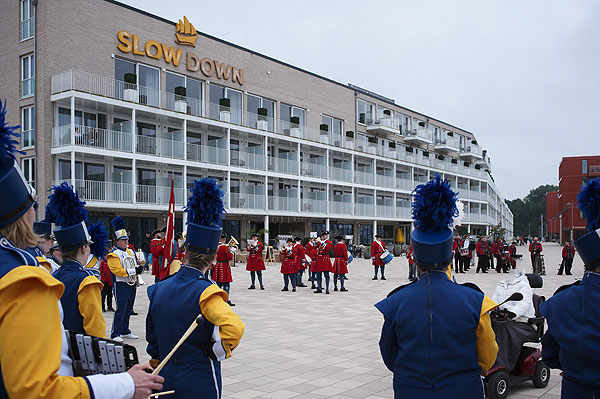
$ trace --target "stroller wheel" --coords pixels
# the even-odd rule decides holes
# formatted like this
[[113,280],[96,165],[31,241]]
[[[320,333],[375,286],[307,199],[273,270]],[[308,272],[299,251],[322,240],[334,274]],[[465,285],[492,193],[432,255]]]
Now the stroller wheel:
[[551,372],[549,367],[541,360],[539,360],[536,365],[536,366],[533,378],[533,383],[536,388],[543,388],[547,386],[549,382]]
[[492,375],[487,384],[487,397],[494,399],[505,399],[508,395],[510,386],[510,382],[509,377],[507,373],[503,371],[498,371]]

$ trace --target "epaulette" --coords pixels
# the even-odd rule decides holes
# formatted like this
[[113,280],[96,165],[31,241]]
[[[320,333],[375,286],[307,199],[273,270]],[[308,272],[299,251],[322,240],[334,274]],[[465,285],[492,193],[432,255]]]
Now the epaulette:
[[483,294],[485,293],[477,286],[477,285],[473,283],[467,282],[468,283],[459,284],[466,287],[468,287],[477,291]]
[[397,292],[402,289],[416,283],[419,280],[415,280],[409,283],[398,287],[391,291],[387,296],[388,297],[389,297]]
[[581,281],[582,280],[579,280],[571,284],[564,285],[560,287],[555,291],[553,295],[555,295],[570,288],[574,286],[579,286]]

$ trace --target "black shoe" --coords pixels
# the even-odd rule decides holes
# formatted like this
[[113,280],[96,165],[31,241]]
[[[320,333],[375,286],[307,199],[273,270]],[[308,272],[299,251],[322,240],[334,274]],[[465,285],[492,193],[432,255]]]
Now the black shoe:
[[254,285],[252,285],[247,289],[252,290],[256,288]]
[[102,311],[103,313],[107,311],[106,310],[103,306]]
[[297,287],[307,287],[307,285],[303,284],[299,284],[301,285],[297,285]]
[[338,288],[336,287],[334,287],[334,291],[338,291]]
[[235,304],[230,301],[227,301],[227,302],[230,306],[231,307],[235,306]]
[[261,285],[260,289],[263,290],[265,289],[263,285]]
[[108,311],[113,312],[115,312],[115,309],[111,307],[110,308],[109,306]]
[[326,294],[330,294],[329,290],[327,288],[326,293]]
[[378,280],[377,276],[376,276],[371,279],[373,280]]
[[567,275],[572,275],[572,273],[564,273]]
[[311,289],[315,290],[313,289],[317,289],[317,287],[313,285],[312,284]]
[[292,290],[292,292],[296,292],[296,288],[294,287]]
[[562,272],[558,272],[557,275],[563,275],[563,273]]
[[282,291],[289,291],[289,289],[284,287],[284,288],[280,290]]
[[383,276],[382,275],[381,280],[385,280],[387,279]]
[[318,290],[314,291],[314,293],[322,293],[322,290],[320,289],[316,289]]
[[343,286],[340,290],[340,292],[347,292],[348,290],[344,287]]
[[138,313],[134,311],[132,311],[131,314],[133,316],[138,315]]

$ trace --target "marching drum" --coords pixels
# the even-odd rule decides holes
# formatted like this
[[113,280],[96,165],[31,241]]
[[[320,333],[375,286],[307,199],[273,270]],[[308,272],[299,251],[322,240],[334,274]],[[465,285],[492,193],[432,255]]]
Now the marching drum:
[[380,259],[385,263],[383,264],[388,264],[393,258],[392,254],[386,249],[380,256]]

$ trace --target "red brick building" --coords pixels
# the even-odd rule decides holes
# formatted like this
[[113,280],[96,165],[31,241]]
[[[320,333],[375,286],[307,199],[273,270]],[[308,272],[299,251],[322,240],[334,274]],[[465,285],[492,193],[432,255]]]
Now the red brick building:
[[600,177],[600,156],[581,156],[577,157],[563,157],[559,167],[559,192],[547,192],[546,201],[546,226],[549,239],[557,240],[562,243],[564,240],[571,239],[575,240],[584,234],[586,224],[577,206],[577,194],[581,191],[582,185],[592,178]]

